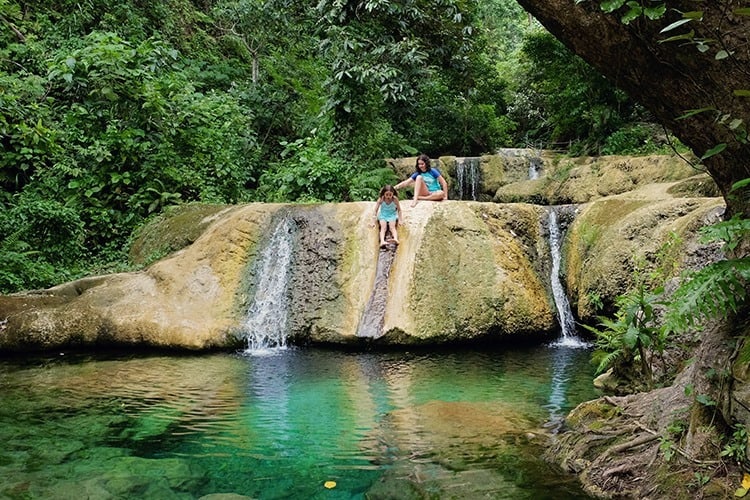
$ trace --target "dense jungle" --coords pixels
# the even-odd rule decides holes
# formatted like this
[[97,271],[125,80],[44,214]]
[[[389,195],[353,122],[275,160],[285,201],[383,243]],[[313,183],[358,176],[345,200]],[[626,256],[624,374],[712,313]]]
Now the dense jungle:
[[373,200],[383,183],[397,181],[381,159],[418,154],[467,156],[493,152],[500,147],[556,148],[572,154],[639,154],[666,150],[676,142],[646,111],[569,51],[513,1],[471,2],[319,2],[315,8],[292,1],[166,2],[21,2],[2,0],[0,130],[3,151],[0,157],[0,256],[0,292],[46,287],[87,273],[127,266],[123,251],[136,228],[168,206],[196,201],[216,203]]
[[288,0],[33,1],[0,0],[0,294],[34,291],[87,276],[139,269],[166,256],[157,252],[134,264],[127,256],[141,229],[178,207],[197,202],[221,206],[252,202],[285,203],[374,201],[381,186],[401,180],[383,159],[417,156],[481,156],[506,148],[526,148],[564,157],[637,156],[664,153],[678,155],[710,181],[727,206],[721,221],[700,231],[713,256],[674,272],[663,255],[654,255],[650,267],[627,262],[631,275],[616,302],[599,305],[586,327],[597,347],[593,357],[606,395],[572,411],[550,458],[581,477],[587,493],[598,497],[653,498],[721,498],[750,492],[747,455],[750,393],[745,387],[750,359],[748,314],[750,179],[748,124],[750,117],[750,8],[746,1],[505,0],[357,1],[320,0],[314,6]]

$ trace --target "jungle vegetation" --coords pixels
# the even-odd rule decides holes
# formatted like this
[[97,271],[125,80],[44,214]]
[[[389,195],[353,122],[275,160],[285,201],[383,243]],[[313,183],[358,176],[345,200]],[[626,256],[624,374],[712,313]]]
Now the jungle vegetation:
[[0,293],[46,287],[87,274],[124,269],[129,238],[147,219],[176,204],[193,202],[230,203],[253,201],[303,202],[374,199],[378,188],[394,178],[381,159],[425,153],[466,156],[490,153],[501,147],[553,148],[577,154],[642,154],[664,147],[665,132],[647,112],[559,42],[512,0],[320,1],[314,6],[290,0],[155,0],[151,2],[98,0],[0,0]]

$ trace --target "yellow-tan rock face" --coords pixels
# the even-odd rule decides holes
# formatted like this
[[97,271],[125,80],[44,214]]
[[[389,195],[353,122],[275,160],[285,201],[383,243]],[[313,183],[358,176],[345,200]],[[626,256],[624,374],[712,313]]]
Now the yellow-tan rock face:
[[[710,179],[694,175],[674,158],[545,160],[543,178],[524,181],[522,158],[492,157],[480,161],[486,189],[496,189],[495,202],[507,197],[515,203],[472,201],[419,202],[415,207],[403,199],[398,245],[385,279],[378,272],[379,249],[373,202],[326,204],[250,204],[234,206],[188,206],[145,231],[134,246],[136,263],[187,245],[138,272],[92,277],[36,292],[0,297],[0,350],[39,350],[70,346],[139,345],[187,349],[238,348],[246,344],[248,312],[256,300],[269,295],[259,263],[267,252],[271,259],[282,259],[282,248],[274,246],[272,235],[280,221],[287,221],[290,254],[285,264],[286,288],[269,317],[282,319],[290,342],[348,344],[434,344],[524,337],[542,339],[556,335],[559,329],[550,286],[550,254],[547,225],[549,207],[519,201],[562,203],[570,199],[579,204],[565,206],[567,234],[562,249],[562,281],[578,320],[596,321],[597,307],[609,308],[632,284],[634,262],[641,261],[649,273],[666,249],[682,257],[674,261],[677,268],[695,267],[704,251],[695,241],[700,227],[717,221],[724,203],[711,194]],[[359,328],[377,283],[388,289],[375,329],[363,336]],[[390,163],[402,177],[413,168],[413,158]],[[455,158],[438,160],[449,177]]]
[[[255,294],[259,277],[253,267],[277,220],[290,218],[295,236],[288,291],[289,337],[294,342],[357,343],[356,330],[374,285],[378,248],[373,202],[352,203],[308,205],[252,204],[226,208],[214,214],[204,233],[194,243],[141,271],[88,278],[39,292],[0,297],[0,346],[5,350],[49,349],[73,345],[145,345],[193,349],[228,348],[244,345],[243,318]],[[365,341],[385,343],[438,343],[518,334],[537,335],[553,332],[556,320],[538,263],[547,249],[539,245],[544,207],[451,201],[439,203],[421,202],[414,208],[403,202],[404,219],[399,228],[400,245],[396,250],[388,280],[388,295],[381,334]]]

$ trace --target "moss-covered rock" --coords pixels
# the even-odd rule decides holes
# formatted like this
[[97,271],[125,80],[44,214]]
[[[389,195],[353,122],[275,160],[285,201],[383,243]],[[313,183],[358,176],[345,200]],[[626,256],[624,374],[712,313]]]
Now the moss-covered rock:
[[211,223],[225,211],[229,210],[230,206],[193,203],[171,207],[148,222],[135,234],[129,250],[129,259],[135,266],[144,266],[164,257],[195,242]]
[[[289,282],[283,299],[291,341],[302,343],[332,343],[431,344],[512,338],[546,338],[559,328],[550,289],[550,253],[547,226],[548,207],[524,203],[490,203],[466,201],[421,202],[412,208],[410,200],[403,200],[398,245],[383,287],[387,287],[381,330],[365,339],[358,337],[358,328],[376,283],[379,250],[373,202],[304,205],[252,204],[238,206],[190,205],[169,211],[145,227],[133,242],[133,260],[142,264],[161,254],[169,254],[142,271],[87,278],[39,292],[0,297],[0,348],[7,350],[46,349],[74,345],[144,345],[200,349],[235,347],[243,343],[246,315],[260,285],[259,257],[267,249],[278,220],[288,220],[294,234],[289,265]],[[691,244],[699,227],[715,219],[721,208],[721,199],[688,197],[684,188],[676,198],[667,190],[675,184],[660,181],[681,177],[686,172],[669,158],[545,159],[543,179],[534,184],[545,198],[580,198],[559,194],[578,185],[585,204],[565,208],[567,225],[577,209],[564,246],[564,279],[572,304],[582,320],[594,317],[594,299],[609,305],[630,286],[635,257],[654,267],[674,232],[682,239],[674,246],[687,268],[688,260],[701,260]],[[505,154],[482,158],[483,181],[521,185],[519,179],[528,173],[527,156]],[[403,178],[413,170],[415,157],[390,161]],[[456,158],[445,156],[438,161],[445,172]],[[626,186],[638,186],[634,190],[612,196]],[[552,185],[560,192],[551,196]]]

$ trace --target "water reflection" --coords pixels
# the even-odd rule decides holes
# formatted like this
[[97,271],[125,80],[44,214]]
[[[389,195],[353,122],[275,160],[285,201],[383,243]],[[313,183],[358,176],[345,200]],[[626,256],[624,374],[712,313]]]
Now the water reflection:
[[567,393],[569,382],[572,377],[572,368],[571,364],[575,357],[575,348],[563,346],[553,346],[549,347],[551,354],[551,368],[552,376],[550,386],[550,395],[547,403],[545,406],[549,411],[549,417],[545,426],[555,433],[559,431],[562,425],[569,406]]
[[[256,498],[328,498],[332,495],[349,498],[403,498],[402,493],[439,497],[545,498],[553,485],[556,498],[582,498],[576,483],[540,460],[547,420],[564,414],[575,404],[592,396],[589,361],[582,351],[544,348],[503,352],[460,351],[449,353],[347,353],[289,348],[272,355],[215,354],[206,356],[60,360],[38,365],[0,363],[0,437],[6,445],[0,452],[1,496],[52,497],[78,488],[83,496],[127,496],[130,491],[142,491],[141,498],[194,498],[213,493],[234,493]],[[329,479],[337,482],[335,491],[326,491],[321,485]]]

